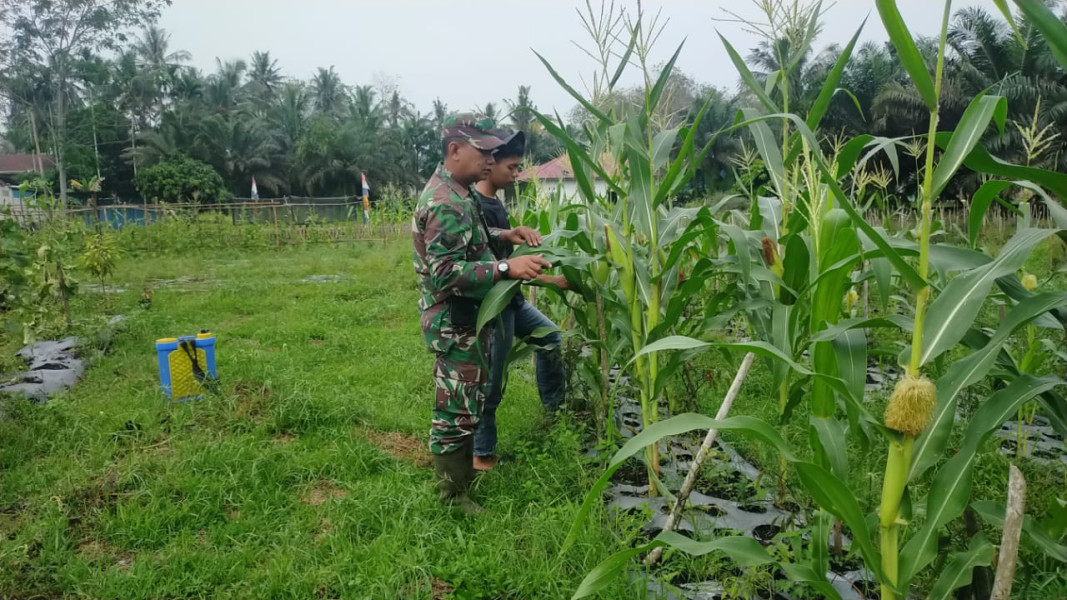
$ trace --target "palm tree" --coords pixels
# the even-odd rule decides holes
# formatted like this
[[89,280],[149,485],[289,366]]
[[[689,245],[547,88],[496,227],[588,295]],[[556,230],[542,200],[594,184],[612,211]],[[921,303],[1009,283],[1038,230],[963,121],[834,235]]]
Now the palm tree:
[[202,74],[197,68],[186,67],[179,70],[170,89],[171,99],[175,104],[180,105],[184,103],[200,103],[204,100],[205,86],[205,82]]
[[167,93],[182,63],[189,61],[192,57],[187,51],[181,50],[171,52],[169,46],[170,35],[163,29],[153,25],[145,29],[139,39],[134,43],[132,48],[136,61],[136,66],[150,83],[150,92],[154,98],[153,107],[156,113],[150,117],[153,122],[158,122],[163,112]]
[[402,125],[402,133],[405,147],[410,157],[406,172],[416,174],[422,178],[427,178],[431,175],[437,164],[441,159],[441,151],[439,141],[439,131],[432,115],[421,115],[417,113],[412,113],[404,121]]
[[380,129],[383,119],[382,108],[376,98],[377,94],[371,86],[363,85],[355,88],[349,109],[352,120],[365,130],[369,132],[376,132]]
[[343,107],[345,94],[345,90],[339,76],[332,65],[328,70],[320,67],[312,78],[311,85],[313,97],[313,104],[316,111],[326,114],[335,114]]
[[255,51],[252,56],[248,84],[253,99],[262,105],[268,104],[273,99],[282,83],[282,78],[277,60],[271,58],[269,51],[265,52]]
[[298,187],[298,179],[293,166],[296,161],[297,148],[307,129],[309,95],[302,84],[292,83],[282,87],[276,103],[272,105],[269,115],[270,122],[278,143],[279,153],[286,169],[286,192],[290,193]]
[[354,124],[348,123],[340,127],[326,115],[318,114],[313,119],[309,126],[307,135],[302,138],[297,153],[297,161],[304,190],[310,195],[354,194],[361,173],[366,170],[359,160],[361,141],[361,136]]
[[435,98],[433,105],[433,113],[434,125],[439,131],[444,121],[448,114],[447,105],[440,100],[440,98]]
[[511,120],[511,125],[516,131],[521,131],[525,134],[529,134],[533,126],[537,123],[536,116],[536,108],[530,98],[530,86],[520,85],[518,91],[515,101],[505,100],[509,112],[507,116]]
[[243,60],[239,59],[226,61],[216,58],[217,71],[215,77],[223,81],[232,89],[237,89],[242,87],[245,73],[248,68],[248,64]]
[[277,143],[268,132],[263,121],[241,115],[212,115],[204,121],[198,134],[197,143],[203,149],[205,161],[210,164],[221,174],[229,189],[238,197],[247,194],[252,177],[256,178],[258,185],[268,194],[281,192],[285,185],[284,174],[280,169]]
[[[959,57],[957,72],[965,93],[973,95],[987,89],[1007,99],[1009,112],[1013,121],[1029,124],[1037,110],[1037,127],[1048,127],[1061,132],[1067,125],[1067,76],[1059,69],[1044,40],[1026,20],[1015,23],[1026,45],[1021,44],[1009,25],[978,7],[966,7],[955,13],[948,41]],[[990,148],[1004,157],[1021,162],[1028,162],[1018,128],[1008,127],[1004,136],[987,135],[986,141]],[[1063,140],[1057,140],[1048,155],[1064,157],[1061,166],[1067,166]]]
[[410,104],[406,102],[399,96],[399,92],[394,90],[390,98],[388,105],[386,109],[388,117],[388,121],[391,128],[396,129],[400,127],[401,120],[413,114],[413,109]]
[[182,63],[187,62],[191,59],[190,53],[183,50],[169,52],[169,41],[171,36],[163,29],[153,25],[145,29],[140,38],[133,44],[133,50],[141,60],[140,67],[155,70],[164,70],[178,66]]

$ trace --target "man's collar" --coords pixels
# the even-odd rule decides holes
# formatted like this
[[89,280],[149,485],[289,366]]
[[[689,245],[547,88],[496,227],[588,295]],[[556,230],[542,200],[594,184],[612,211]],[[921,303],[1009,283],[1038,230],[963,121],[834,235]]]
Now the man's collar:
[[437,176],[447,183],[451,190],[463,197],[468,198],[471,196],[471,192],[470,188],[463,186],[454,180],[450,171],[442,163],[436,172]]

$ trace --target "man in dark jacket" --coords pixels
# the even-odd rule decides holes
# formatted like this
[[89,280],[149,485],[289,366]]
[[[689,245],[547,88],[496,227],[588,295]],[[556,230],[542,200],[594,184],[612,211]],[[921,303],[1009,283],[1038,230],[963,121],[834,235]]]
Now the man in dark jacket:
[[[496,454],[497,434],[495,415],[502,398],[506,367],[506,358],[512,347],[516,336],[537,347],[535,362],[537,385],[543,407],[548,413],[558,410],[564,402],[566,382],[561,349],[562,338],[558,328],[533,305],[527,302],[521,292],[515,295],[509,305],[501,314],[494,330],[490,345],[489,377],[484,406],[474,437],[474,469],[481,471],[491,470],[496,464],[498,458]],[[519,164],[524,153],[524,133],[495,130],[494,134],[505,142],[493,152],[494,162],[487,177],[478,182],[475,187],[476,198],[480,201],[483,213],[489,228],[510,229],[509,214],[497,194],[515,183],[520,170]],[[496,258],[502,260],[507,259],[513,251],[513,245],[502,239],[490,244]],[[561,276],[540,275],[535,278],[567,290],[567,280]],[[527,339],[530,334],[541,328],[552,328],[553,332],[540,338]]]

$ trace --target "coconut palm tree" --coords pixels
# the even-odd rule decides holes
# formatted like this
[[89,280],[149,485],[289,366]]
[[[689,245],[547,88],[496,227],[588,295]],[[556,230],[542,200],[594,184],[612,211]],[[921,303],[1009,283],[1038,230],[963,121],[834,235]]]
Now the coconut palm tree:
[[135,57],[136,66],[148,83],[148,89],[153,97],[152,107],[155,113],[149,116],[152,122],[158,122],[163,112],[168,92],[182,64],[190,60],[191,56],[187,51],[179,50],[171,52],[169,43],[170,35],[162,28],[153,25],[146,28],[132,46],[132,50]]
[[516,130],[528,134],[537,122],[536,115],[536,107],[531,100],[530,95],[530,86],[520,85],[515,100],[504,100],[507,106],[508,112],[506,116],[510,121],[511,126]]
[[328,70],[320,67],[312,78],[311,87],[314,107],[316,111],[326,114],[335,114],[343,108],[345,99],[345,87],[332,65]]
[[262,106],[269,104],[277,94],[282,82],[281,72],[277,61],[271,57],[269,52],[255,51],[252,56],[248,77],[247,85],[253,101]]

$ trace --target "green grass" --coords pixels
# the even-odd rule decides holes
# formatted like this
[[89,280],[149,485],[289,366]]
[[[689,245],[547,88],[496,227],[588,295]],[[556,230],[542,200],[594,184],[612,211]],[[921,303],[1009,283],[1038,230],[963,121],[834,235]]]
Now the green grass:
[[[432,398],[431,357],[421,342],[409,242],[319,245],[305,249],[187,256],[126,257],[114,281],[128,289],[119,295],[81,294],[75,303],[75,315],[127,314],[131,319],[111,343],[109,354],[96,356],[83,384],[43,406],[7,399],[0,420],[0,597],[193,598],[554,598],[569,597],[587,571],[617,548],[609,528],[593,521],[576,549],[561,558],[557,552],[583,495],[598,472],[581,460],[580,427],[564,423],[546,431],[540,427],[540,406],[526,366],[514,376],[500,413],[501,447],[514,459],[478,482],[476,493],[488,512],[475,520],[455,516],[437,504],[432,474],[424,464]],[[153,340],[208,327],[217,334],[222,394],[196,403],[168,404],[159,390]],[[136,306],[145,281],[183,277],[201,280],[168,286],[156,283],[150,311]],[[309,275],[341,275],[339,283],[301,283]]]
[[[175,251],[204,224],[165,224],[151,227],[152,251],[137,227],[122,234],[127,253],[111,285],[126,289],[119,295],[84,292],[75,299],[76,333],[94,340],[87,379],[70,393],[40,407],[11,399],[0,401],[0,598],[63,597],[124,598],[567,598],[590,569],[612,553],[644,539],[640,514],[609,518],[598,508],[575,548],[561,558],[557,551],[600,467],[581,458],[585,424],[567,421],[547,431],[540,427],[540,410],[528,365],[515,369],[500,413],[501,447],[513,460],[479,482],[476,493],[489,512],[476,520],[455,517],[437,504],[425,449],[432,399],[431,356],[421,343],[408,240],[295,244],[274,252],[272,228],[247,228],[227,242],[232,225],[203,221],[220,229],[204,250]],[[159,391],[153,340],[193,332],[202,327],[217,332],[222,394],[194,404],[167,404]],[[735,569],[722,557],[689,558],[669,552],[659,575],[719,578],[737,599],[766,584],[768,571]],[[693,363],[695,381],[714,374],[693,400],[679,384],[671,390],[685,406],[713,415],[741,359],[708,352]],[[1067,594],[1067,570],[1024,542],[1016,596],[1038,598]],[[758,360],[732,412],[778,422],[776,397],[767,365]],[[883,451],[863,449],[852,439],[849,481],[867,506],[876,506],[884,464]],[[973,498],[1002,500],[1009,461],[989,442],[976,470]],[[1037,515],[1067,488],[1063,473],[1021,461],[1029,486],[1028,513]],[[1051,267],[1064,259],[1061,242],[1042,243],[1026,265],[1049,289],[1063,289],[1067,276]],[[779,459],[760,445],[725,437],[765,471],[759,486],[775,494]],[[803,405],[779,431],[799,451],[808,447]],[[125,329],[111,338],[96,333],[109,314],[130,315]],[[963,412],[972,411],[991,390],[979,384],[960,399]],[[18,339],[0,338],[0,371],[9,370]],[[640,597],[642,586],[620,583],[602,597]],[[904,345],[903,336],[877,331],[876,346]],[[146,284],[155,292],[150,311],[136,304]],[[885,397],[869,396],[871,413],[881,415]],[[306,283],[312,275],[340,276],[335,283]],[[991,302],[980,319],[994,325],[998,316]],[[945,534],[962,546],[963,530],[956,524]],[[800,492],[794,500],[811,505]]]

